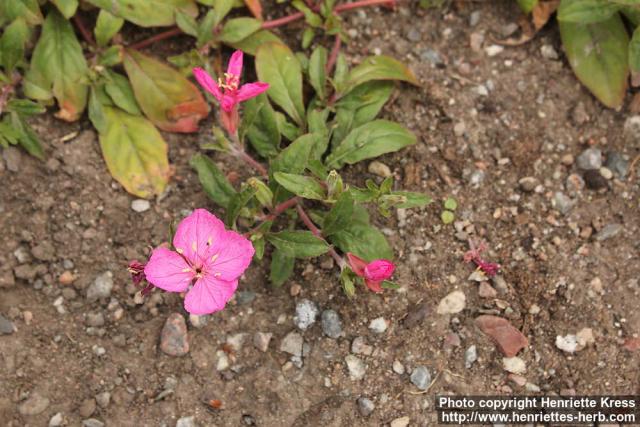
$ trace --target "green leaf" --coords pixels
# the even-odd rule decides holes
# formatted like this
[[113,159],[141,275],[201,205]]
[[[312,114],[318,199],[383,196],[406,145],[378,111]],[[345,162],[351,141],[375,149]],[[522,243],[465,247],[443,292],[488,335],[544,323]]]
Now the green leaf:
[[342,192],[337,201],[325,217],[322,229],[323,235],[329,236],[345,229],[353,222],[354,202],[353,198],[349,192]]
[[102,51],[98,54],[99,60],[99,64],[105,67],[111,67],[122,63],[123,59],[123,50],[122,46],[118,45],[114,45]]
[[314,179],[303,175],[285,173],[283,172],[274,172],[274,179],[287,190],[303,198],[315,200],[324,200],[326,196],[325,191],[321,184]]
[[444,210],[441,214],[441,219],[444,224],[448,224],[452,223],[455,219],[455,217],[454,213],[448,210]]
[[636,28],[629,43],[628,52],[629,69],[630,69],[632,79],[632,85],[636,86],[640,85],[640,28]]
[[126,77],[118,73],[112,71],[108,71],[109,80],[104,87],[106,92],[112,100],[115,105],[130,114],[137,115],[141,115],[141,112],[136,101],[131,85]]
[[139,197],[148,198],[162,193],[166,187],[170,174],[167,152],[167,145],[158,131],[149,121],[141,116],[131,115],[117,108],[102,106],[102,112],[104,123],[93,123],[99,131],[99,136],[102,152],[111,175],[129,192]]
[[[411,208],[422,207],[432,203],[432,198],[422,193],[413,192],[397,191],[389,194],[394,197],[398,197],[402,200],[395,206],[398,208],[408,209]],[[455,210],[455,206],[453,209],[447,207],[447,203],[445,201],[445,208],[448,209]],[[455,204],[455,200],[451,199],[447,199],[447,201],[452,200]]]
[[346,228],[330,236],[329,241],[339,247],[342,252],[351,252],[364,259],[369,262],[375,259],[392,259],[393,253],[383,234],[380,231],[368,224],[360,222],[354,222]]
[[379,56],[372,56],[367,58],[359,65],[350,71],[347,77],[346,86],[342,91],[344,95],[357,86],[368,81],[377,80],[401,80],[419,86],[419,82],[411,70],[401,62],[388,56],[381,55]]
[[259,237],[255,236],[251,236],[251,241],[253,246],[255,250],[254,257],[255,260],[260,260],[263,258],[266,244],[266,241],[263,236]]
[[393,282],[384,280],[381,285],[382,290],[383,289],[388,289],[395,290],[400,289],[400,285],[397,284]]
[[78,0],[51,0],[58,9],[66,19],[71,18],[75,14],[78,7]]
[[305,109],[303,104],[302,85],[302,73],[300,65],[297,59],[291,50],[284,44],[271,42],[263,45],[258,48],[256,55],[256,68],[259,80],[271,84],[267,92],[269,98],[279,106],[300,126],[304,126]]
[[261,29],[262,22],[254,18],[243,17],[241,18],[237,18],[226,21],[224,26],[220,35],[220,40],[224,43],[228,44],[237,43],[253,34]]
[[8,75],[11,75],[16,65],[23,59],[26,45],[29,39],[30,33],[27,23],[23,18],[19,17],[5,27],[4,32],[0,38],[0,64]]
[[327,252],[329,247],[325,241],[308,231],[284,231],[276,233],[267,234],[267,240],[286,256],[298,258],[306,258],[319,256]]
[[325,95],[326,74],[327,50],[321,46],[314,50],[310,58],[309,67],[309,80],[311,85],[320,99],[324,99]]
[[627,60],[629,39],[620,15],[616,14],[605,21],[589,24],[580,24],[560,21],[559,24],[562,41],[569,61],[578,79],[605,105],[611,108],[616,108],[622,106],[627,87],[627,78],[629,70]]
[[107,11],[108,10],[101,9],[98,15],[94,32],[97,44],[102,47],[106,46],[109,42],[121,29],[124,23],[124,19],[114,15]]
[[293,141],[301,136],[301,129],[292,123],[288,121],[283,113],[276,112],[276,119],[278,123],[278,127],[279,131],[286,140]]
[[347,61],[345,56],[343,53],[339,53],[337,58],[332,82],[335,89],[337,93],[343,93],[347,80],[348,73],[349,71]]
[[457,204],[456,200],[450,197],[446,199],[444,203],[444,208],[448,210],[455,211],[457,208]]
[[7,103],[6,107],[6,111],[15,112],[21,115],[31,116],[32,115],[41,114],[45,112],[46,108],[39,104],[29,100],[23,99],[10,99]]
[[245,133],[253,148],[257,151],[259,155],[265,158],[275,157],[279,151],[281,137],[275,112],[268,100],[264,93],[245,102],[243,110],[243,115],[240,133],[240,137],[242,140]]
[[235,223],[241,211],[249,202],[255,195],[257,191],[256,187],[248,186],[242,189],[231,198],[228,205],[225,218],[225,222],[228,227],[235,229],[236,227]]
[[234,5],[235,0],[213,0],[209,5],[214,7],[215,16],[213,21],[214,27],[220,24],[224,18],[228,15]]
[[196,154],[191,158],[190,165],[196,170],[200,182],[209,198],[222,207],[227,208],[232,198],[237,194],[227,179],[210,158],[201,154]]
[[312,43],[315,36],[315,32],[313,28],[309,27],[306,27],[303,32],[301,44],[302,49],[306,50],[307,49],[308,49],[311,44]]
[[262,181],[255,177],[253,177],[246,181],[248,185],[256,189],[255,197],[262,206],[270,209],[273,205],[273,201],[274,195],[270,188]]
[[208,115],[208,107],[200,91],[180,73],[169,66],[163,63],[134,50],[126,49],[124,57],[124,66],[131,83],[137,101],[145,115],[162,130],[174,132],[196,132],[198,128],[198,122]]
[[31,26],[41,25],[43,21],[43,17],[37,0],[4,0],[0,2],[0,19],[4,18],[9,22],[13,21],[17,18],[22,18]]
[[341,99],[336,104],[336,126],[333,132],[332,139],[332,143],[334,146],[343,140],[346,135],[354,128],[358,127],[376,118],[382,108],[390,97],[394,87],[393,82],[387,81],[371,81],[358,86]]
[[288,256],[282,251],[276,248],[273,252],[272,255],[270,271],[270,281],[274,287],[279,287],[287,281],[293,272],[295,263],[295,257]]
[[527,14],[531,13],[531,12],[537,4],[538,4],[539,0],[517,0],[518,3],[523,12]]
[[315,136],[311,134],[305,134],[294,141],[287,147],[276,157],[271,161],[271,168],[272,172],[283,172],[297,174],[302,173],[306,167],[310,155],[312,151],[315,140]]
[[180,11],[178,11],[175,16],[176,24],[180,29],[183,32],[194,37],[198,37],[199,30],[198,28],[198,24],[194,16],[186,14]]
[[309,26],[317,28],[322,26],[322,18],[307,6],[303,1],[299,0],[294,0],[291,5],[302,12],[305,18],[305,21]]
[[260,30],[237,42],[231,43],[227,43],[232,47],[238,50],[241,50],[246,53],[251,55],[255,55],[259,47],[267,43],[271,43],[273,42],[283,44],[281,43],[285,43],[277,36],[269,30]]
[[210,9],[201,20],[198,26],[197,31],[197,40],[196,47],[200,48],[213,39],[214,35],[214,29],[216,25],[216,12],[214,9]]
[[341,143],[336,146],[326,160],[326,163],[329,168],[339,168],[345,164],[353,164],[362,160],[379,156],[383,154],[397,151],[416,142],[416,136],[397,123],[385,120],[375,120],[359,127],[350,132]]
[[104,86],[91,86],[91,88],[88,105],[88,116],[93,125],[99,133],[106,133],[107,129],[107,121],[106,114],[104,110],[104,106],[113,106],[112,102],[104,90]]
[[561,22],[569,22],[579,24],[585,24],[599,22],[607,20],[613,16],[620,8],[619,6],[610,2],[603,0],[562,0],[557,11],[557,19]]
[[170,26],[175,24],[175,13],[179,11],[195,17],[198,13],[198,9],[196,3],[192,0],[86,0],[87,2],[107,11],[114,15],[125,19],[141,27],[149,27]]
[[44,152],[37,135],[27,123],[22,119],[18,113],[12,112],[10,116],[11,118],[11,124],[17,135],[19,144],[31,155],[41,160],[44,159]]
[[355,286],[354,282],[355,274],[348,268],[343,268],[340,275],[340,280],[343,286],[343,290],[347,296],[347,297],[352,298],[355,294]]
[[31,61],[31,66],[25,77],[24,91],[27,96],[39,100],[48,100],[47,93],[51,94],[57,99],[60,110],[55,116],[67,121],[74,121],[79,119],[86,106],[87,101],[88,87],[86,81],[88,69],[82,50],[71,25],[57,10],[52,9],[47,16],[43,26],[42,33],[34,50]]

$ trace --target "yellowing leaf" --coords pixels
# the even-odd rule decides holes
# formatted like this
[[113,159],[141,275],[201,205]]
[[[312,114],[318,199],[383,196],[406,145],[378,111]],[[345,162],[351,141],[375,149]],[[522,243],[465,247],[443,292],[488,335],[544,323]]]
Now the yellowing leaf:
[[162,193],[166,187],[170,174],[167,152],[167,145],[158,131],[149,121],[142,117],[129,114],[117,108],[102,106],[102,117],[104,121],[104,127],[99,136],[102,152],[111,175],[129,192],[139,197],[148,198]]
[[47,100],[53,95],[58,102],[60,110],[55,116],[67,121],[77,121],[86,107],[88,88],[86,81],[88,68],[79,43],[71,25],[57,10],[52,9],[44,22],[42,33],[32,55],[31,66],[25,77],[24,91],[26,95],[34,99]]
[[245,4],[252,14],[256,19],[262,20],[262,6],[260,0],[244,0]]
[[124,61],[124,66],[131,83],[138,104],[147,117],[162,130],[174,132],[193,132],[197,131],[198,122],[208,114],[208,107],[200,91],[180,73],[167,65],[159,61],[134,50],[125,50]]
[[121,17],[141,27],[171,26],[175,24],[175,13],[178,11],[196,17],[198,14],[198,9],[196,3],[192,0],[87,0],[87,2],[107,11],[116,16]]

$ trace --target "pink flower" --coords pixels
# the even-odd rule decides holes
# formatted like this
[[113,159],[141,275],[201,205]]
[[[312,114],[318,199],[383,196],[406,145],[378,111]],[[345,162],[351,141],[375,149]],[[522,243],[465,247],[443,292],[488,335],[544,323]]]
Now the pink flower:
[[147,280],[155,286],[169,292],[187,292],[184,302],[185,308],[189,313],[199,315],[212,313],[223,309],[236,290],[239,278],[250,264],[255,250],[250,241],[234,231],[225,230],[224,225],[217,217],[203,209],[197,209],[179,223],[173,241],[175,251],[162,247],[155,248],[150,259],[143,270]]
[[382,259],[375,260],[369,263],[362,259],[352,253],[346,253],[350,267],[357,276],[363,277],[368,288],[372,291],[378,293],[382,292],[381,283],[391,277],[395,269],[395,265],[390,261]]
[[243,66],[243,51],[236,50],[231,57],[228,66],[227,71],[224,75],[225,79],[220,78],[217,83],[203,68],[194,68],[193,71],[195,77],[199,84],[216,98],[220,104],[222,109],[222,121],[224,126],[231,134],[235,134],[239,122],[237,107],[239,103],[255,97],[264,92],[269,88],[269,84],[261,82],[250,83],[240,86],[240,78]]
[[487,249],[485,242],[481,241],[476,245],[471,239],[469,242],[470,250],[465,253],[463,258],[466,263],[472,262],[476,264],[477,268],[485,273],[488,277],[492,277],[496,275],[501,268],[500,264],[495,263],[486,261],[482,258],[481,253]]

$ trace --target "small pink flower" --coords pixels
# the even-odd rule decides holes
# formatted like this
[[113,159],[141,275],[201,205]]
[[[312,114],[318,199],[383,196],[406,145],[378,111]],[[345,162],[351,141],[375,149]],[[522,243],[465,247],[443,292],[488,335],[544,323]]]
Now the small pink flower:
[[217,217],[203,209],[197,209],[179,223],[173,241],[175,251],[160,246],[154,250],[149,261],[144,268],[146,279],[155,286],[169,292],[187,292],[184,303],[187,312],[198,315],[207,314],[222,310],[236,291],[239,278],[250,264],[255,250],[250,241],[234,231],[225,230],[224,225]]
[[216,83],[213,79],[204,69],[198,67],[193,69],[194,76],[200,85],[217,99],[221,106],[222,110],[222,121],[224,126],[231,134],[235,134],[239,122],[237,107],[239,103],[255,97],[264,92],[269,88],[269,84],[261,82],[249,83],[240,86],[240,77],[242,73],[243,63],[243,51],[236,50],[231,57],[228,66],[227,71],[224,75],[224,82],[221,77]]
[[482,258],[481,253],[487,249],[485,242],[481,241],[477,244],[471,240],[469,241],[470,250],[465,253],[463,257],[464,261],[468,263],[472,262],[476,264],[477,268],[485,273],[488,277],[492,277],[496,275],[501,268],[500,264],[495,263],[486,261]]
[[391,277],[395,269],[395,265],[390,261],[382,259],[375,260],[369,263],[362,259],[352,253],[346,253],[350,267],[356,275],[363,278],[368,288],[372,291],[378,293],[382,292],[381,283]]

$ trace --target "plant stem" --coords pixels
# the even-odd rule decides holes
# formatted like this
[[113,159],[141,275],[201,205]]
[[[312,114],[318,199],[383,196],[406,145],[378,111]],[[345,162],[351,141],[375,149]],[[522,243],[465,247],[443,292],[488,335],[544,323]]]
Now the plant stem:
[[396,0],[362,0],[338,5],[334,8],[334,12],[340,13],[346,11],[361,7],[373,6],[380,5],[385,5],[390,7],[394,7],[396,3]]
[[341,39],[339,34],[336,34],[334,44],[327,62],[325,70],[326,70],[326,74],[330,74],[337,60],[341,47]]
[[304,18],[304,14],[301,12],[296,12],[296,13],[280,18],[274,20],[268,21],[263,22],[261,29],[269,29],[281,26],[300,19]]
[[269,177],[268,171],[262,164],[257,161],[252,157],[244,150],[244,146],[240,142],[236,131],[234,134],[229,134],[230,138],[232,142],[231,147],[231,152],[233,155],[246,163],[254,169],[261,175],[265,177]]
[[153,36],[135,43],[129,46],[129,48],[134,49],[141,49],[146,47],[156,42],[164,40],[172,37],[178,35],[183,34],[179,27],[174,27],[168,30],[157,34]]
[[277,217],[287,210],[297,205],[299,201],[299,197],[295,196],[277,205],[272,209],[270,214],[263,218],[259,224],[247,232],[243,234],[247,237],[258,231],[259,228],[266,222],[275,220]]
[[300,203],[297,203],[296,208],[298,213],[300,217],[303,222],[315,236],[323,240],[329,247],[328,252],[336,262],[341,269],[345,268],[347,266],[346,262],[329,244],[326,240],[322,237],[321,230],[317,228],[305,211]]
[[78,29],[82,36],[85,41],[92,46],[96,46],[96,43],[91,33],[87,28],[80,14],[76,13],[73,17],[73,20]]

